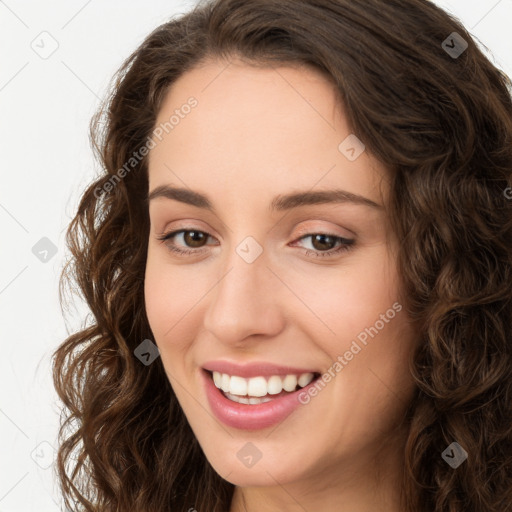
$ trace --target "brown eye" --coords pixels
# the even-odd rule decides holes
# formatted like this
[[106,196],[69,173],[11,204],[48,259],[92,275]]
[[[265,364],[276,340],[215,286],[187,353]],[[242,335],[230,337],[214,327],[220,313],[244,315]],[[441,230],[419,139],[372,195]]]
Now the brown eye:
[[311,241],[312,245],[316,250],[323,251],[332,249],[336,244],[336,238],[329,235],[323,234],[316,234],[311,236],[312,240]]
[[305,253],[307,256],[323,257],[335,256],[340,254],[344,251],[350,250],[355,244],[355,240],[344,238],[334,234],[326,233],[311,233],[303,236],[298,239],[297,242],[309,241],[311,249],[306,248]]
[[175,231],[157,237],[157,239],[163,242],[169,249],[175,253],[183,255],[185,254],[189,255],[198,252],[202,247],[207,245],[209,234],[205,232],[193,229],[183,229]]
[[183,239],[185,243],[188,247],[195,248],[202,247],[204,242],[207,240],[207,235],[200,231],[183,231],[184,235],[183,234]]

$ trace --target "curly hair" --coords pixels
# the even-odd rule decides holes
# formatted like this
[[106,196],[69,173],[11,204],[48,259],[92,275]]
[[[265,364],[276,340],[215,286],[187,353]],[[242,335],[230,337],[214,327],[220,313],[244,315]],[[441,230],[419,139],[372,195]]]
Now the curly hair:
[[[512,104],[510,79],[492,64],[458,20],[427,0],[216,0],[205,2],[156,28],[124,62],[112,80],[108,96],[90,123],[93,148],[103,171],[85,191],[65,237],[71,255],[61,274],[60,291],[73,282],[93,314],[92,323],[67,338],[53,353],[53,383],[64,406],[65,417],[60,426],[57,465],[59,483],[68,509],[101,512],[184,512],[193,507],[212,512],[228,511],[235,486],[222,479],[207,461],[174,394],[159,358],[143,371],[133,352],[143,340],[153,338],[144,307],[144,278],[149,228],[147,156],[134,158],[151,135],[166,91],[182,74],[209,59],[240,57],[251,65],[299,64],[314,67],[337,86],[350,127],[370,153],[390,168],[390,220],[401,244],[397,255],[402,305],[418,328],[418,341],[409,370],[417,386],[407,412],[409,426],[404,458],[403,499],[406,512],[503,512],[512,508]],[[454,470],[440,455],[455,440],[468,452],[467,460]],[[469,46],[458,56],[449,53],[443,43],[448,37],[462,38]]]

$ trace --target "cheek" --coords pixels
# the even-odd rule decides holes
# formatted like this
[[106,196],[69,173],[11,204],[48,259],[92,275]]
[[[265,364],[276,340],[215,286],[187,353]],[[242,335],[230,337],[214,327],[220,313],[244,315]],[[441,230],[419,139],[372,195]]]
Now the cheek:
[[[197,302],[200,295],[190,284],[195,282],[182,271],[183,267],[173,268],[160,253],[162,251],[149,248],[145,276],[144,288],[146,312],[151,329],[164,359],[167,352],[174,352],[183,349],[187,343],[187,324],[193,316],[193,305]],[[190,325],[188,332],[190,337]]]
[[329,356],[332,364],[338,361],[339,365],[330,370],[337,376],[328,384],[340,394],[340,403],[352,403],[351,407],[361,407],[354,396],[344,396],[347,389],[366,390],[366,402],[378,397],[379,402],[373,405],[378,408],[390,399],[396,403],[396,396],[388,393],[387,386],[399,395],[404,390],[404,402],[408,398],[411,386],[408,370],[408,360],[413,345],[414,333],[398,299],[398,278],[394,261],[388,257],[384,248],[375,248],[372,254],[354,259],[353,264],[340,267],[340,271],[310,274],[296,272],[297,294],[314,314],[302,315],[306,320],[299,320],[311,339]]
[[[333,355],[343,348],[345,342],[354,338],[360,333],[371,326],[397,302],[398,292],[396,273],[389,259],[385,258],[383,250],[377,250],[369,257],[355,256],[351,263],[340,267],[339,271],[329,268],[320,269],[315,273],[298,270],[292,278],[296,295],[300,297],[312,314],[308,314],[309,323],[319,329],[314,339],[325,336],[324,340],[330,344]],[[297,308],[304,309],[297,301]],[[390,312],[394,316],[394,309]]]

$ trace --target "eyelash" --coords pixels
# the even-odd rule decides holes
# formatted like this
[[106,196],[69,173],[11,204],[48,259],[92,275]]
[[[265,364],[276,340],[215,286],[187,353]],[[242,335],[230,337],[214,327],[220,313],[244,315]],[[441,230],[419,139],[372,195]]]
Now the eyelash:
[[[333,257],[343,252],[350,250],[354,244],[355,240],[351,239],[347,239],[331,233],[322,232],[306,234],[295,240],[297,241],[317,235],[327,236],[332,238],[337,242],[341,242],[341,245],[336,249],[331,249],[327,251],[322,251],[306,249],[304,255],[318,257]],[[193,232],[201,233],[210,237],[209,233],[192,228],[182,229],[170,232],[157,237],[157,239],[164,243],[180,233]],[[175,245],[166,244],[169,250],[182,256],[192,255],[200,253],[202,248],[184,250],[179,248]]]

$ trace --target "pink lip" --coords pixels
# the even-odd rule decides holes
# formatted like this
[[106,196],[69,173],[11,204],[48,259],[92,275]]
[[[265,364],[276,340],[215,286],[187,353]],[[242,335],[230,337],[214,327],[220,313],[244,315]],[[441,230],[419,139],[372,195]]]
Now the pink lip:
[[271,363],[261,362],[254,362],[241,365],[227,361],[219,361],[206,362],[203,366],[203,368],[212,372],[215,371],[233,376],[239,376],[244,378],[248,378],[260,376],[273,376],[271,375],[285,376],[290,374],[299,375],[305,373],[315,373],[315,370],[277,365]]
[[[203,380],[208,401],[211,409],[216,418],[228,426],[239,429],[246,430],[256,430],[266,428],[281,422],[293,412],[296,408],[300,406],[299,395],[301,393],[307,392],[308,388],[315,384],[316,379],[306,386],[292,393],[280,396],[264,403],[255,405],[237,403],[226,398],[221,390],[216,387],[210,374],[204,370],[200,370]],[[256,373],[252,376],[262,375],[262,373]],[[303,370],[297,373],[307,373]],[[290,373],[295,373],[295,371],[287,372]],[[270,373],[275,375],[279,373]]]

